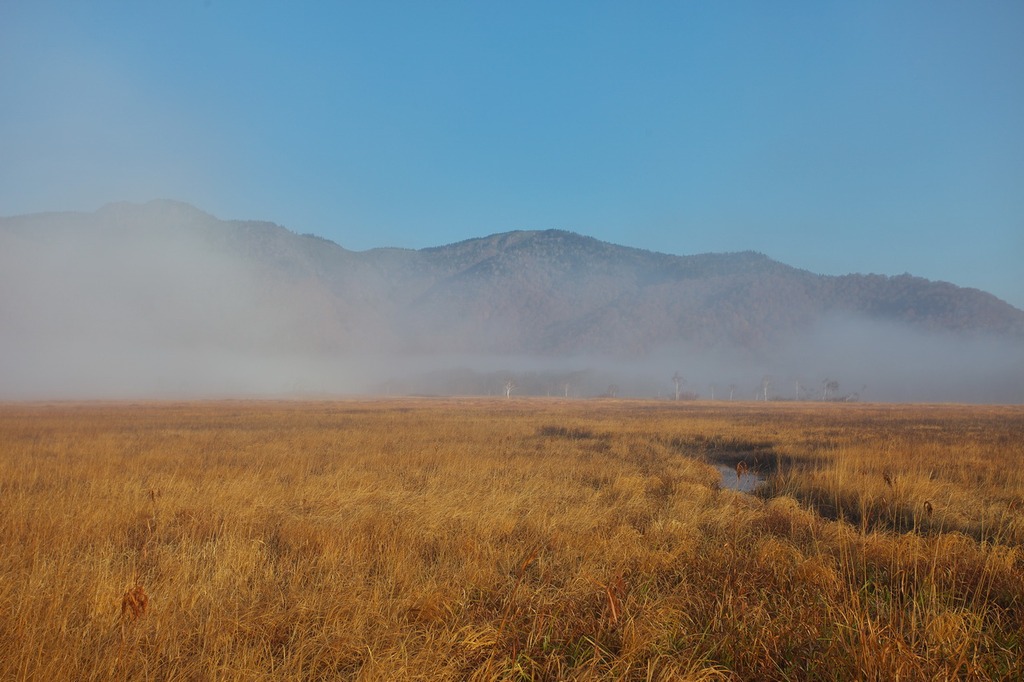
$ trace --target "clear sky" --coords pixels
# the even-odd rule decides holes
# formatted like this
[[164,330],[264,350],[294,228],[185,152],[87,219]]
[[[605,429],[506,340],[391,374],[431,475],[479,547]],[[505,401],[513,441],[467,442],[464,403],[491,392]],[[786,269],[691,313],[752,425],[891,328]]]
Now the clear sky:
[[279,2],[204,0],[145,2],[0,0],[0,216],[49,210],[93,210],[110,201],[185,200],[221,218],[268,220],[360,250],[377,246],[424,247],[515,229],[568,229],[617,243],[678,254],[752,249],[813,272],[912,274],[985,289],[1024,309],[1024,2],[867,2]]

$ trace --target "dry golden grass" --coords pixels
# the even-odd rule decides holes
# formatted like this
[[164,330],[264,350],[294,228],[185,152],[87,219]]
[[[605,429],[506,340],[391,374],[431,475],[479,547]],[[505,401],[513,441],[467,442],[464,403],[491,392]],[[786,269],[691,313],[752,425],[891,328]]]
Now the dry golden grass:
[[[282,402],[0,405],[0,679],[76,680],[323,679],[511,680],[516,679],[1020,679],[1024,671],[1024,407],[830,405],[466,399],[298,403]],[[768,478],[752,496],[722,488],[714,462]]]

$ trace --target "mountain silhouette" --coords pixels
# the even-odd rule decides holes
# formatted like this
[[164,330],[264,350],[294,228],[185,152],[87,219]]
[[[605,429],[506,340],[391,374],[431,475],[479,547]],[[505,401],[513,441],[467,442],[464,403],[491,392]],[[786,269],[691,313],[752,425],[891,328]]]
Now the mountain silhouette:
[[754,252],[672,255],[616,245],[562,230],[508,232],[420,250],[385,248],[356,252],[314,235],[300,235],[269,222],[221,220],[185,203],[162,200],[142,204],[114,203],[91,213],[47,213],[0,218],[0,341],[13,353],[56,347],[65,359],[78,340],[84,349],[145,348],[177,353],[212,350],[224,357],[245,353],[336,354],[464,354],[500,356],[645,358],[676,347],[692,354],[728,354],[767,364],[833,320],[846,320],[848,329],[865,322],[944,339],[997,339],[1010,348],[1024,347],[1024,313],[986,292],[907,275],[854,274],[830,277],[791,267]]

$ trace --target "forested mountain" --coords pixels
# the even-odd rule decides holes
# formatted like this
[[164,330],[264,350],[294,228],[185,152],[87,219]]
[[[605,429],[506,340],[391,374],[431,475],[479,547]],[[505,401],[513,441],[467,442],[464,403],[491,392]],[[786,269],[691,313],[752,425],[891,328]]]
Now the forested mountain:
[[[384,249],[354,252],[319,237],[295,234],[269,222],[221,221],[185,203],[156,201],[141,205],[113,204],[92,213],[39,214],[0,219],[0,339],[5,355],[22,353],[35,358],[48,349],[64,360],[76,353],[124,354],[126,363],[147,364],[155,348],[169,355],[211,351],[224,362],[250,354],[330,357],[397,354],[564,358],[586,356],[638,359],[669,352],[730,357],[769,369],[838,320],[845,332],[867,323],[943,339],[995,339],[1010,349],[1024,347],[1024,313],[987,293],[905,275],[825,276],[790,267],[753,252],[675,256],[619,246],[560,230],[510,232],[422,250]],[[0,369],[20,375],[10,362]]]

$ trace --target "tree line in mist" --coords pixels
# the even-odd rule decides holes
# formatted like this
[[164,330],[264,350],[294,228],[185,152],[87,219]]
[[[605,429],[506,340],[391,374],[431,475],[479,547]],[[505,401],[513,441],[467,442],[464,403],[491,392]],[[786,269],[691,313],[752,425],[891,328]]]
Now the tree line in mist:
[[764,375],[757,381],[693,382],[677,372],[659,384],[655,377],[618,374],[607,370],[541,371],[510,372],[506,371],[478,371],[467,368],[447,370],[438,370],[386,380],[371,388],[372,392],[383,395],[454,396],[495,396],[509,398],[517,396],[574,398],[649,398],[681,401],[710,400],[811,401],[850,402],[862,400],[866,387],[851,392],[842,387],[839,380],[831,378],[813,381]]

